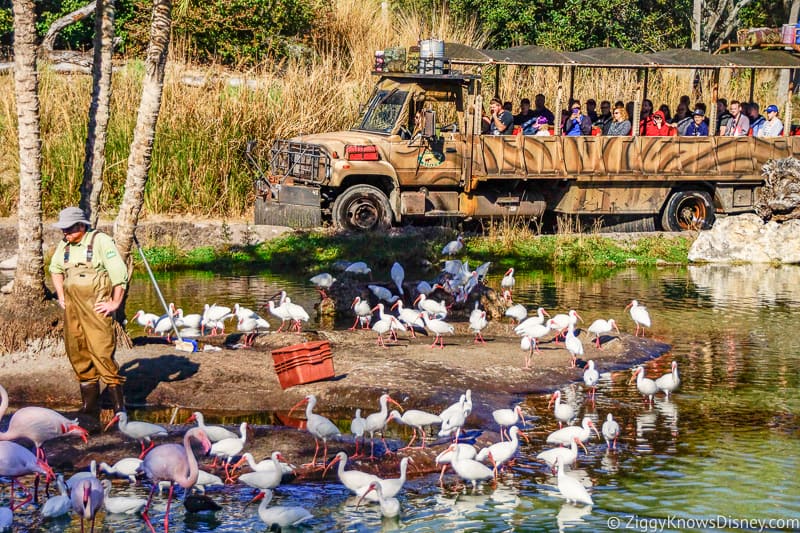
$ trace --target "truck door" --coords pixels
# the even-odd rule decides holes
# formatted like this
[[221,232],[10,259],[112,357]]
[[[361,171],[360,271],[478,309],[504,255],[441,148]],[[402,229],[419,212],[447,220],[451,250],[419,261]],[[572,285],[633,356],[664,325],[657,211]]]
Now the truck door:
[[[423,98],[411,99],[409,112],[410,122],[408,129],[412,132],[412,139],[397,139],[392,142],[392,163],[397,173],[401,186],[456,187],[460,185],[464,144],[464,135],[460,127],[459,117],[455,97],[446,92],[439,94],[428,91]],[[424,120],[435,120],[435,135],[430,138],[423,136]]]

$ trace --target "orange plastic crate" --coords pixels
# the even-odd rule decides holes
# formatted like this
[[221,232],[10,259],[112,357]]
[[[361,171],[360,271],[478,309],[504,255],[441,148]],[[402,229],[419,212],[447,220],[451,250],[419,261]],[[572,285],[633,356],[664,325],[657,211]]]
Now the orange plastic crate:
[[328,341],[322,341],[299,344],[272,351],[275,370],[282,388],[285,389],[299,384],[303,384],[331,378],[335,376],[333,365],[333,358]]

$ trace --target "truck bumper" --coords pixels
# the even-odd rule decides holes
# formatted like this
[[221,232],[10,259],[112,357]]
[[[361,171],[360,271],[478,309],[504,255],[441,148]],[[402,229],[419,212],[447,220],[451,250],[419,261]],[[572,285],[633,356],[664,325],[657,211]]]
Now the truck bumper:
[[283,184],[278,191],[277,200],[270,197],[257,196],[254,208],[254,224],[259,225],[273,225],[286,226],[294,228],[309,228],[321,226],[320,188]]

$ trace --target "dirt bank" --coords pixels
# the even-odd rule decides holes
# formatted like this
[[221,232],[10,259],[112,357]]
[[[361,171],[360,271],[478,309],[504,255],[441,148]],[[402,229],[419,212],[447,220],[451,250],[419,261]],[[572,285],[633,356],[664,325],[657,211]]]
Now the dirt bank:
[[[178,351],[160,339],[137,336],[133,349],[119,351],[118,358],[126,378],[126,398],[134,405],[179,406],[192,409],[239,412],[266,411],[278,414],[278,424],[300,424],[284,417],[288,410],[307,394],[315,394],[319,401],[317,410],[323,414],[347,413],[348,419],[357,407],[368,413],[377,410],[377,396],[386,391],[406,407],[437,412],[454,401],[469,387],[473,391],[474,405],[470,427],[492,426],[491,410],[512,405],[522,394],[547,392],[582,377],[582,368],[570,368],[568,352],[552,341],[544,341],[531,369],[523,369],[524,355],[510,323],[492,322],[484,333],[488,343],[475,345],[465,323],[456,323],[456,336],[446,337],[444,349],[429,348],[432,338],[402,339],[386,348],[377,347],[373,331],[330,331],[262,334],[252,348],[190,353]],[[0,358],[0,382],[8,389],[13,405],[42,404],[77,407],[77,385],[65,356],[54,346],[36,355],[22,354]],[[334,357],[335,379],[281,389],[269,350],[308,340],[329,339]],[[603,350],[597,350],[583,331],[586,360],[594,359],[601,372],[622,368],[667,352],[669,345],[628,335],[604,338]],[[85,465],[92,458],[109,461],[135,452],[136,444],[120,445],[118,432],[93,437],[88,447],[79,442],[56,444],[50,453],[56,463]],[[308,460],[313,452],[313,443],[304,432],[259,429],[248,449],[258,457],[265,457],[274,449],[281,449],[296,461]],[[442,447],[429,452],[415,451],[417,472],[432,471],[434,453]],[[239,334],[204,339],[200,344],[217,347],[236,345]],[[396,467],[397,458],[393,456],[371,467],[389,472]],[[334,448],[352,451],[352,439],[335,443]],[[172,427],[175,438],[186,428]],[[483,440],[496,440],[496,435],[486,434]]]

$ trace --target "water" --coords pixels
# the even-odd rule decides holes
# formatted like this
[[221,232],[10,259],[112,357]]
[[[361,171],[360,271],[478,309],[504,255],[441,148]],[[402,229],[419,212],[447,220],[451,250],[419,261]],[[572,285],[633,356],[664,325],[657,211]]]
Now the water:
[[[599,425],[610,411],[620,423],[623,435],[617,451],[608,452],[603,444],[591,440],[588,457],[580,453],[576,472],[592,483],[593,507],[573,506],[559,497],[554,476],[532,458],[545,447],[544,438],[555,426],[543,395],[524,398],[524,409],[537,412],[530,444],[523,444],[517,463],[494,488],[487,485],[475,495],[439,488],[435,475],[412,479],[401,496],[402,514],[399,520],[381,519],[376,506],[360,506],[338,482],[285,485],[276,492],[272,505],[301,505],[316,515],[305,529],[317,531],[549,531],[553,530],[594,531],[616,526],[641,531],[712,530],[714,525],[729,527],[744,519],[765,521],[768,530],[800,530],[800,464],[800,394],[800,357],[794,312],[800,302],[800,267],[719,266],[670,269],[630,269],[610,275],[536,272],[517,277],[516,298],[531,306],[539,304],[550,310],[579,309],[587,320],[616,317],[625,332],[634,326],[622,309],[634,297],[649,308],[654,324],[649,334],[674,346],[670,353],[645,365],[651,378],[668,371],[672,360],[678,361],[682,382],[679,391],[669,401],[659,395],[654,406],[644,406],[633,384],[628,384],[630,372],[602,373],[595,404],[589,402],[580,386],[572,385],[561,389],[580,415],[589,414]],[[309,310],[318,297],[303,279],[285,279],[269,276],[228,277],[208,274],[183,274],[163,277],[162,286],[168,298],[196,313],[198,302],[239,303],[254,307],[283,287]],[[225,508],[212,518],[186,515],[181,505],[174,506],[171,516],[172,531],[266,531],[253,506],[244,508],[252,493],[238,486],[209,492]],[[78,520],[41,524],[30,506],[18,518],[34,531],[79,531]],[[145,531],[139,518],[113,516],[98,519],[106,531]],[[142,279],[131,296],[129,309],[156,310],[157,300]],[[145,489],[116,484],[115,491],[144,496]],[[163,500],[157,500],[153,521],[163,520]],[[761,523],[746,524],[757,531]],[[499,285],[499,275],[489,283]]]

